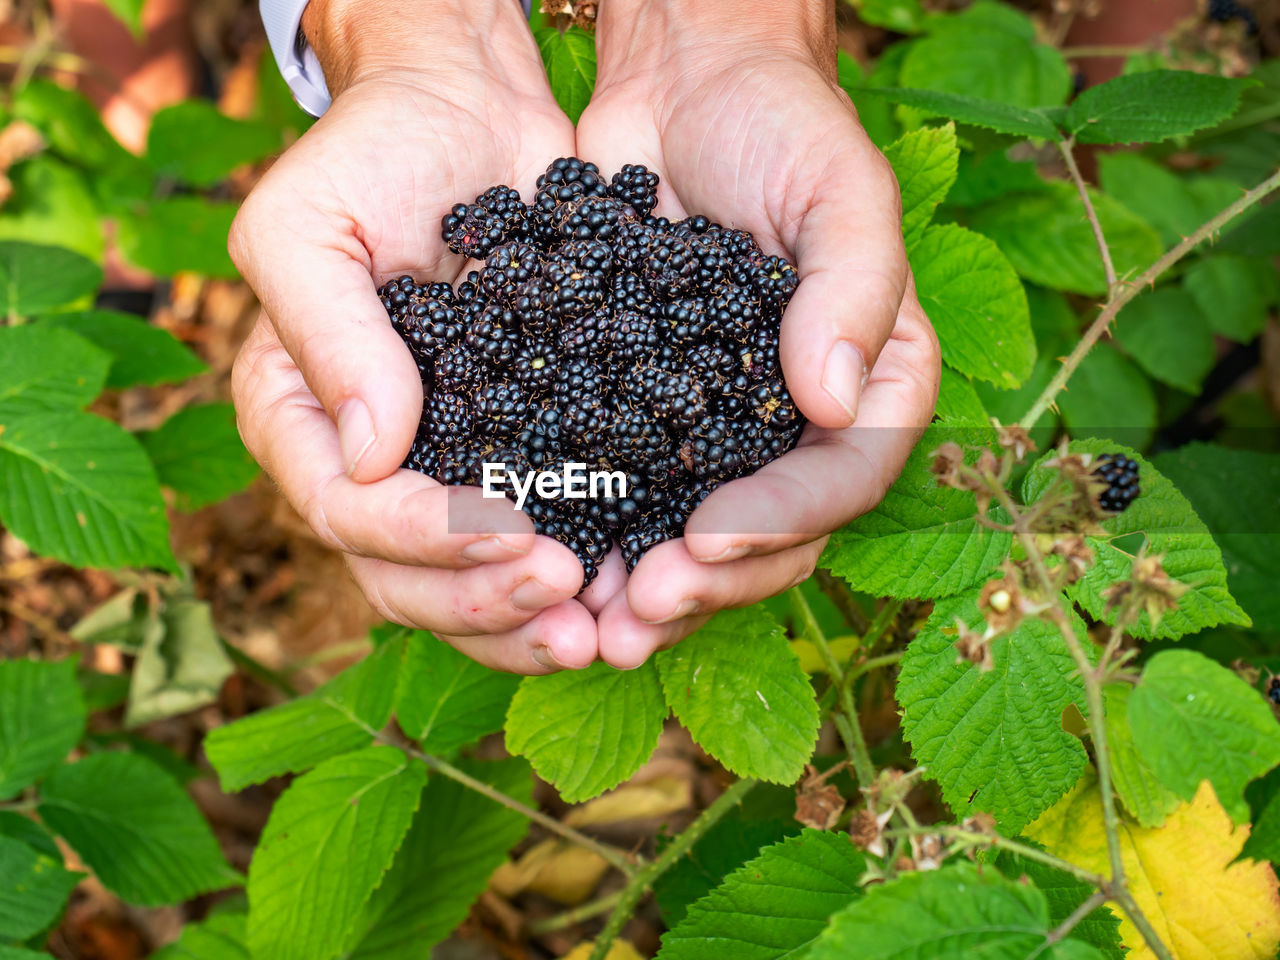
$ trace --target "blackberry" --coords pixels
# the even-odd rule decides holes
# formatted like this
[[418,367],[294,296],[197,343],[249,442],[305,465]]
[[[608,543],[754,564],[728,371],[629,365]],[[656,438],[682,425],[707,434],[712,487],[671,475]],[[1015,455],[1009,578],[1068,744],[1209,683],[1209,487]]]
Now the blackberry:
[[558,360],[555,348],[545,340],[529,339],[521,343],[516,352],[512,366],[513,371],[518,382],[531,396],[539,396],[550,391],[557,374]]
[[492,250],[479,277],[480,292],[491,299],[511,300],[516,298],[526,283],[537,274],[541,266],[541,258],[536,248],[526,242],[516,241],[499,245]]
[[624,164],[620,171],[613,175],[608,189],[611,196],[623,203],[632,207],[640,217],[644,217],[650,213],[656,205],[659,177],[640,164]]
[[1139,478],[1139,466],[1136,461],[1121,454],[1103,454],[1098,458],[1093,471],[1099,478],[1108,484],[1107,488],[1099,495],[1097,501],[1102,510],[1111,513],[1122,513],[1140,493]]
[[604,197],[582,196],[557,207],[554,219],[559,233],[568,240],[585,240],[590,239],[605,240],[615,236],[624,217],[635,219],[634,212],[613,198]]
[[451,251],[468,257],[483,258],[505,238],[505,221],[501,216],[490,212],[478,204],[460,204],[454,206],[442,221],[442,236]]
[[[574,552],[589,584],[612,546],[617,545],[629,570],[656,544],[681,536],[688,518],[715,486],[760,468],[795,447],[805,424],[781,377],[778,346],[781,317],[799,279],[792,264],[766,255],[749,233],[694,214],[676,222],[654,215],[659,178],[641,165],[628,165],[607,181],[594,164],[573,157],[557,159],[538,180],[531,205],[512,186],[498,185],[446,214],[441,229],[451,250],[485,262],[456,285],[420,282],[406,274],[388,281],[376,290],[392,325],[411,350],[422,377],[425,397],[422,420],[404,465],[450,484],[478,484],[486,462],[507,470],[561,472],[567,462],[626,475],[625,493],[574,501],[530,495],[523,506],[538,533],[554,538]],[[1097,469],[1110,486],[1100,499],[1103,509],[1118,509],[1136,494],[1136,469],[1124,458],[1103,457]]]

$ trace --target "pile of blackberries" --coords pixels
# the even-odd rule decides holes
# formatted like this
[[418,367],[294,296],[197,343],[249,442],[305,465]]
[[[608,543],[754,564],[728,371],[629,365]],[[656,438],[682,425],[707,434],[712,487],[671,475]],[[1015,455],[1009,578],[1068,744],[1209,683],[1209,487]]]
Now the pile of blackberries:
[[1105,511],[1113,513],[1123,512],[1140,493],[1139,478],[1139,465],[1135,460],[1118,453],[1108,453],[1100,456],[1094,468],[1094,473],[1109,486],[1099,494],[1098,501],[1100,507]]
[[494,186],[468,204],[457,204],[443,220],[443,236],[451,250],[485,262],[458,285],[416,282],[407,276],[388,282],[379,292],[392,323],[411,350],[421,371],[425,397],[422,421],[406,465],[448,484],[481,484],[485,462],[524,476],[532,471],[561,471],[565,463],[585,463],[589,471],[620,471],[627,476],[625,496],[573,499],[528,497],[523,507],[538,530],[571,547],[591,582],[603,558],[616,542],[630,571],[650,547],[681,535],[689,515],[715,487],[759,468],[794,447],[805,423],[783,382],[778,350],[780,318],[799,281],[794,265],[763,252],[750,234],[694,215],[675,222],[653,215],[659,178],[643,166],[628,164],[607,180],[593,163],[561,157],[538,178],[532,204],[509,186]]

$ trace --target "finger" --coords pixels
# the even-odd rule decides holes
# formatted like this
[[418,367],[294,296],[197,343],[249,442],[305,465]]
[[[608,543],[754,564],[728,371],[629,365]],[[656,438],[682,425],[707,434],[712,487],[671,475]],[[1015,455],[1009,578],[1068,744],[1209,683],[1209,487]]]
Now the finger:
[[481,635],[508,631],[532,618],[538,612],[576,596],[583,578],[581,565],[568,549],[546,537],[538,537],[526,557],[504,563],[491,563],[464,570],[444,570],[402,565],[376,559],[347,556],[348,568],[372,606],[385,620],[452,635]]
[[836,432],[807,427],[800,446],[751,475],[716,490],[691,516],[684,533],[688,552],[700,561],[716,563],[788,549],[834,530],[876,506],[897,476],[931,416],[936,402],[940,370],[938,342],[911,287],[903,301],[899,323],[868,380],[857,425]]
[[599,636],[599,658],[617,669],[633,669],[641,665],[655,652],[669,648],[695,631],[707,621],[708,616],[697,616],[660,624],[650,624],[639,619],[631,609],[624,594],[613,597],[597,617],[597,628]]
[[275,479],[286,498],[326,543],[343,552],[405,564],[438,567],[467,567],[483,562],[504,562],[527,554],[534,544],[533,524],[506,499],[484,499],[479,488],[445,487],[415,471],[401,470],[382,480],[363,485],[351,479],[344,471],[337,429],[305,385],[300,374],[265,320],[260,320],[237,359],[233,374],[233,392],[246,446]]
[[784,315],[781,330],[781,357],[785,378],[802,412],[819,427],[842,428],[854,423],[867,378],[894,327],[906,287],[907,263],[901,232],[901,207],[897,184],[887,162],[850,117],[844,145],[833,154],[799,218],[791,248],[795,251],[800,283]]
[[480,636],[439,636],[465,655],[490,668],[528,675],[542,675],[562,669],[583,669],[595,661],[597,653],[597,628],[595,618],[577,601],[568,600],[544,610],[531,619],[507,632]]
[[690,617],[710,614],[722,609],[748,605],[786,589],[811,575],[824,542],[819,541],[767,556],[749,557],[718,565],[700,563],[691,557],[680,539],[659,545],[646,554],[633,572],[627,588],[627,601],[637,618],[651,624],[664,624]]
[[625,591],[628,575],[620,550],[615,547],[600,563],[597,577],[577,598],[592,614],[598,614],[616,595]]
[[306,383],[338,427],[345,471],[360,482],[381,479],[398,468],[410,448],[422,410],[421,378],[407,348],[390,325],[375,290],[369,254],[357,235],[357,224],[341,210],[322,211],[268,175],[245,202],[233,225],[229,246],[232,258],[263,304],[285,348],[301,370]]

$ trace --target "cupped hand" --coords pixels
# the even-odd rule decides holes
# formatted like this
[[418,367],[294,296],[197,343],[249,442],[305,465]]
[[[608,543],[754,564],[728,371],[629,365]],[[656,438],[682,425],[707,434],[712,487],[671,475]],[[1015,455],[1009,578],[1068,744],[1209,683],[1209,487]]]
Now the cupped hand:
[[432,630],[481,663],[526,674],[587,665],[597,657],[596,621],[576,597],[583,571],[567,548],[534,534],[530,522],[505,500],[483,500],[478,489],[447,488],[401,466],[418,426],[424,396],[418,370],[375,294],[377,285],[398,276],[454,281],[464,269],[463,259],[447,250],[440,236],[441,212],[497,183],[528,187],[550,159],[574,152],[574,130],[550,95],[536,46],[513,0],[475,0],[456,9],[419,8],[414,20],[378,21],[377,9],[357,11],[352,0],[311,0],[305,23],[335,97],[331,109],[269,171],[243,205],[232,230],[232,257],[265,309],[235,365],[233,390],[241,431],[249,449],[322,539],[345,553],[352,574],[377,612],[393,621]]
[[578,126],[578,152],[608,170],[629,161],[643,163],[664,176],[657,213],[673,218],[695,213],[752,232],[767,252],[784,255],[796,262],[801,281],[781,324],[781,360],[787,385],[809,422],[798,447],[758,472],[718,489],[692,514],[684,536],[648,552],[628,580],[615,569],[586,594],[598,617],[600,656],[616,666],[632,666],[691,632],[718,609],[750,604],[809,577],[830,532],[875,506],[893,481],[934,410],[940,373],[939,345],[916,296],[903,247],[898,187],[887,162],[865,136],[849,98],[835,84],[835,43],[828,4],[788,0],[756,18],[734,3],[683,4],[658,0],[615,0],[603,6],[597,32],[598,75],[595,93]]

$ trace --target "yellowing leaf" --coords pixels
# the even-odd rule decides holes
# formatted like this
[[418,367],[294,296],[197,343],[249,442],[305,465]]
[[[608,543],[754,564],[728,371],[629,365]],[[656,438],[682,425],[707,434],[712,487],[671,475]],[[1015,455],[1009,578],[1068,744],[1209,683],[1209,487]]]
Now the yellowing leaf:
[[686,777],[664,776],[642,784],[629,784],[574,809],[565,817],[565,823],[575,827],[608,824],[661,817],[689,807],[692,801],[692,785]]
[[608,863],[596,853],[558,839],[548,839],[531,847],[517,861],[504,863],[493,874],[490,881],[492,888],[502,896],[510,898],[526,890],[544,895],[565,906],[573,906],[583,902],[593,893],[600,879],[608,869]]
[[[825,669],[825,661],[815,645],[811,641],[804,639],[791,640],[790,646],[799,658],[802,669],[808,674],[822,673]],[[829,644],[834,655],[839,663],[847,663],[863,639],[856,635],[845,635],[829,640]]]
[[[619,940],[614,942],[609,952],[606,956],[606,960],[644,960],[643,956],[628,941]],[[564,956],[561,960],[588,960],[594,946],[594,941],[580,944]]]
[[[1136,901],[1177,960],[1263,960],[1274,957],[1280,940],[1280,902],[1276,890],[1277,879],[1270,865],[1245,861],[1233,863],[1248,836],[1248,826],[1235,828],[1206,780],[1190,803],[1179,805],[1159,828],[1144,828],[1122,819],[1121,845],[1127,878]],[[1099,790],[1092,773],[1024,832],[1054,853],[1092,871],[1108,873],[1108,859]],[[1154,960],[1154,953],[1146,946],[1133,923],[1122,916],[1121,939],[1130,950],[1127,960]]]

